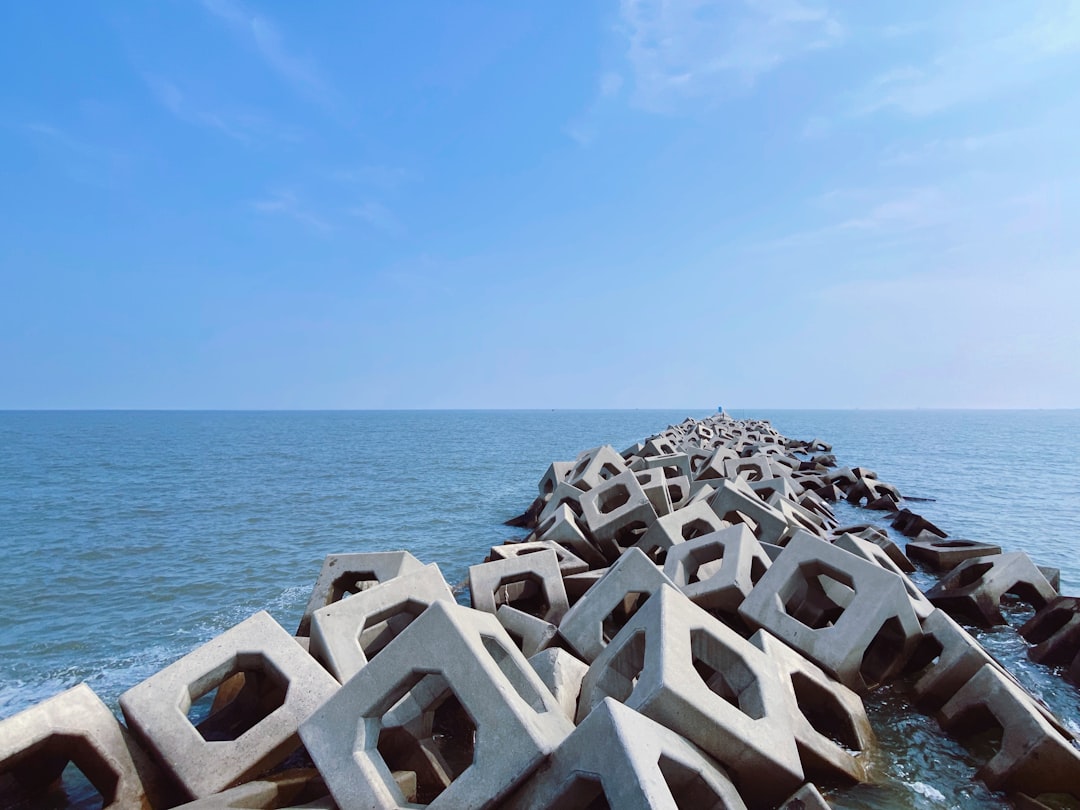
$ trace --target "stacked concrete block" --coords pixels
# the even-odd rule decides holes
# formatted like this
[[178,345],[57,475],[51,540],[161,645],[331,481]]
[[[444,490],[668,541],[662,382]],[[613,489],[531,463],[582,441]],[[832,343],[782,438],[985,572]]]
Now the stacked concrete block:
[[813,783],[807,783],[781,804],[776,810],[832,810],[829,805]]
[[544,523],[562,506],[568,507],[579,519],[583,514],[580,500],[585,491],[561,481],[556,487],[537,517],[537,525]]
[[743,602],[738,613],[752,628],[765,628],[854,690],[865,692],[900,673],[923,634],[902,577],[801,531],[797,533]]
[[911,601],[916,614],[921,620],[930,615],[936,608],[896,564],[891,557],[878,545],[854,535],[846,533],[834,539],[833,545],[875,564],[895,574],[900,578]]
[[935,571],[950,571],[968,559],[998,554],[1002,552],[999,546],[967,540],[934,538],[919,542],[911,541],[906,544],[907,556],[912,560],[920,562]]
[[[669,489],[668,481],[662,469],[653,469],[634,472],[633,474],[652,505],[657,517],[669,514],[674,509],[672,493]],[[676,501],[684,500],[689,495],[687,483],[686,489],[679,489]]]
[[102,808],[114,810],[165,808],[168,786],[157,767],[107,707],[87,685],[80,684],[0,722],[0,776],[11,776],[25,795],[26,807],[44,800],[44,792],[60,781],[64,767],[73,762],[102,797]]
[[[304,651],[265,611],[259,612],[122,694],[119,703],[130,728],[191,796],[199,799],[241,782],[283,761],[301,744],[297,735],[298,726],[338,689],[338,682]],[[235,718],[241,729],[254,719],[255,723],[234,737],[227,729],[223,739],[208,740],[186,715],[194,702],[240,671],[265,680],[269,699],[280,704],[251,707],[256,711],[252,718]],[[216,715],[211,715],[199,725],[212,724]],[[269,707],[273,709],[263,717],[258,716]]]
[[317,770],[312,768],[306,768],[287,771],[258,779],[213,795],[206,798],[183,804],[176,810],[247,810],[253,808],[271,810],[300,806],[309,807],[311,802],[319,802],[324,806],[328,806],[329,799],[325,785]]
[[799,787],[804,780],[792,720],[799,713],[791,692],[775,661],[668,585],[661,587],[591,664],[579,699],[578,718],[581,722],[609,696],[675,731],[703,749],[730,772],[743,799],[753,805],[775,803]]
[[1058,596],[1051,600],[1019,629],[1020,635],[1033,646],[1029,648],[1028,655],[1032,660],[1046,665],[1070,667],[1074,661],[1080,659],[1080,598]]
[[630,810],[675,810],[692,807],[706,807],[718,810],[745,810],[746,806],[723,770],[698,748],[673,731],[608,697],[585,719],[554,753],[545,767],[503,806],[508,810],[545,810],[552,808],[571,810],[589,810],[600,799],[609,807]]
[[548,540],[537,540],[522,542],[511,542],[496,546],[492,546],[488,558],[489,562],[509,559],[526,555],[550,550],[556,554],[559,570],[564,576],[589,570],[589,564],[570,550],[555,542]]
[[663,571],[677,587],[696,604],[704,608],[735,615],[745,598],[769,568],[771,561],[761,545],[745,525],[729,526],[700,536],[674,546],[667,555]]
[[891,525],[899,531],[906,537],[915,538],[925,535],[927,539],[946,538],[948,534],[921,516],[906,509],[901,509],[893,519]]
[[634,545],[655,561],[662,563],[668,552],[677,544],[722,529],[729,524],[718,516],[706,502],[698,501],[687,505],[671,514],[659,517]]
[[557,625],[569,608],[568,602],[556,552],[549,547],[534,553],[471,566],[469,570],[469,584],[473,608],[494,614],[500,605],[508,604],[543,620]]
[[1080,801],[1080,751],[1032,705],[1030,698],[1016,683],[1003,675],[997,667],[985,664],[942,708],[939,717],[946,730],[963,735],[997,727],[1002,733],[1000,748],[981,768],[978,775],[991,789],[1025,793],[1034,796],[1049,793],[1070,795]]
[[755,535],[759,541],[776,545],[785,545],[789,535],[789,525],[784,515],[767,505],[748,487],[726,479],[708,499],[709,505],[720,518],[730,523],[750,521]]
[[988,627],[1007,623],[1000,610],[1001,602],[1007,593],[1013,595],[1038,610],[1043,607],[1058,594],[1026,554],[1021,551],[967,559],[938,582],[927,594],[930,601],[955,617],[961,617],[979,626]]
[[655,509],[636,478],[634,472],[628,471],[602,482],[581,497],[580,501],[584,520],[593,538],[608,561],[615,561],[623,549],[634,544],[644,532],[657,518]]
[[373,552],[328,555],[324,560],[322,567],[314,585],[298,629],[295,635],[304,637],[309,635],[311,618],[314,612],[345,597],[419,568],[424,566],[417,558],[407,551]]
[[569,550],[591,568],[604,567],[608,564],[606,559],[586,536],[576,514],[564,503],[556,508],[551,515],[539,524],[533,534],[537,541],[555,543]]
[[560,634],[581,659],[587,662],[593,661],[633,614],[663,585],[676,586],[640,549],[632,548],[625,552],[564,616],[559,626]]
[[538,483],[539,496],[546,497],[552,495],[557,485],[566,481],[568,477],[574,468],[575,464],[571,461],[553,461],[545,472]]
[[605,445],[585,451],[576,458],[574,467],[566,478],[566,482],[584,491],[589,491],[606,481],[627,471],[628,467],[623,457],[609,445]]
[[[385,714],[429,674],[441,675],[474,728],[472,758],[449,783],[435,786],[438,793],[425,802],[430,808],[495,807],[574,730],[556,700],[492,615],[437,601],[301,726],[302,739],[341,810],[400,807],[407,802],[392,775],[397,768],[381,743]],[[443,694],[422,708],[431,714],[450,698]]]
[[567,718],[571,722],[575,721],[582,682],[588,670],[588,665],[581,661],[566,650],[555,647],[549,647],[528,657],[528,661],[559,704]]
[[344,683],[363,667],[432,603],[436,601],[454,602],[453,594],[435,563],[388,581],[346,600],[329,605],[315,612],[312,620],[310,654],[321,662],[339,682]]
[[526,656],[530,657],[551,645],[557,636],[558,630],[556,625],[506,604],[502,604],[497,609],[496,616],[500,623]]

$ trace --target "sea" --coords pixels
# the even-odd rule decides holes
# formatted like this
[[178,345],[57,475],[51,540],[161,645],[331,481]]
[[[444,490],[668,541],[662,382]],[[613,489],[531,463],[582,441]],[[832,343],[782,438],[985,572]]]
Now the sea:
[[[437,562],[450,584],[461,583],[492,546],[526,533],[503,524],[528,506],[549,463],[605,443],[621,449],[688,417],[707,417],[710,409],[652,410],[257,412],[0,412],[0,715],[2,719],[84,681],[116,712],[118,695],[252,613],[265,609],[290,632],[295,630],[324,557],[330,553],[407,549],[424,562]],[[841,466],[867,466],[906,495],[927,499],[911,506],[951,535],[1025,551],[1039,564],[1060,569],[1062,593],[1080,595],[1080,411],[887,411],[735,410],[735,417],[767,419],[785,436],[830,442]],[[877,689],[865,701],[878,738],[871,784],[828,792],[835,808],[1007,807],[1004,796],[989,791],[974,778],[982,759],[945,735],[932,717],[913,711],[904,684]],[[1080,736],[1080,692],[1055,670],[1031,662],[1016,629],[1032,611],[1016,604],[1007,610],[1010,626],[974,632],[978,639]],[[882,522],[882,514],[840,504],[837,515],[843,523]],[[94,794],[75,785],[57,806],[94,807]],[[937,579],[921,571],[913,579],[925,590]]]

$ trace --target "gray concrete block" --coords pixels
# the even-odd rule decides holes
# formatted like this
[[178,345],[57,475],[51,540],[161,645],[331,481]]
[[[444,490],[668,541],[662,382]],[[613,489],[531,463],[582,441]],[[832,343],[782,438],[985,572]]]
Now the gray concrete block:
[[373,586],[422,567],[423,563],[407,551],[374,552],[327,555],[314,585],[298,629],[295,636],[309,636],[311,617],[316,610]]
[[1080,653],[1080,598],[1057,596],[1041,609],[1019,629],[1020,635],[1033,646],[1028,649],[1028,655],[1032,660],[1050,666],[1070,666]]
[[850,688],[863,693],[900,673],[922,636],[922,630],[901,576],[805,533],[798,531],[742,604],[738,614],[754,628],[764,628],[813,661]]
[[741,478],[747,482],[761,481],[776,477],[774,470],[767,456],[758,455],[753,457],[728,459],[724,463],[724,477],[730,479]]
[[746,522],[744,518],[749,518],[752,524],[751,528],[759,541],[779,545],[785,545],[789,534],[789,526],[786,517],[762,501],[754,492],[731,481],[723,481],[708,500],[709,505],[720,518],[731,523]]
[[0,775],[10,775],[26,796],[27,808],[44,799],[44,792],[61,778],[63,770],[69,762],[73,763],[101,795],[103,808],[109,810],[167,808],[167,783],[156,766],[108,708],[86,684],[80,684],[0,722]]
[[578,700],[582,682],[588,670],[588,666],[563,648],[549,647],[528,657],[528,661],[560,705],[568,720],[573,722],[576,716]]
[[596,546],[587,538],[577,517],[567,504],[562,504],[547,518],[540,523],[534,533],[536,540],[543,542],[554,542],[571,551],[591,568],[605,567],[608,563]]
[[436,564],[430,564],[410,573],[395,578],[347,599],[327,606],[314,613],[311,628],[311,653],[341,684],[350,679],[401,632],[434,601],[454,602],[454,596]]
[[556,551],[546,548],[535,553],[469,566],[469,583],[473,608],[494,614],[500,605],[507,604],[557,625],[569,608],[568,602]]
[[644,532],[657,518],[655,509],[633,473],[628,471],[597,485],[581,498],[582,514],[590,533],[600,550],[609,561],[614,561],[624,549],[634,544]]
[[522,542],[513,542],[491,547],[488,561],[504,560],[548,550],[552,551],[556,554],[559,570],[562,576],[583,572],[589,570],[589,565],[572,551],[555,542],[546,540],[537,540]]
[[609,445],[605,445],[584,451],[575,460],[575,465],[567,477],[566,482],[584,491],[590,491],[610,479],[628,471],[628,467],[622,455]]
[[327,795],[327,790],[317,770],[312,768],[290,770],[255,780],[204,798],[180,805],[176,810],[275,810],[292,807],[321,799]]
[[961,539],[935,537],[922,541],[911,541],[906,544],[907,555],[911,560],[920,562],[937,571],[949,571],[968,559],[998,554],[1002,552],[999,546]]
[[[437,601],[302,725],[300,735],[341,810],[402,807],[406,801],[392,776],[398,757],[409,751],[405,742],[417,743],[401,728],[388,738],[383,717],[415,688],[434,673],[444,678],[450,693],[423,700],[423,712],[437,715],[453,698],[462,732],[465,760],[455,764],[447,785],[429,783],[418,770],[418,800],[431,808],[495,808],[574,730],[560,706],[493,615]],[[470,761],[467,746],[474,746]]]
[[525,656],[529,657],[548,647],[556,637],[558,630],[556,626],[542,619],[519,610],[503,603],[497,609],[496,616],[500,623],[515,642]]
[[659,517],[634,545],[655,562],[662,564],[669,550],[675,545],[705,534],[717,531],[729,525],[718,516],[706,502],[700,501],[690,504],[670,514]]
[[[662,516],[671,513],[674,507],[671,493],[668,488],[668,481],[665,477],[662,469],[648,469],[632,472],[652,505],[657,516]],[[678,498],[682,499],[688,496],[688,484],[686,490],[680,490]]]
[[664,572],[691,601],[704,608],[735,615],[742,602],[770,566],[771,560],[747,526],[737,525],[724,528],[679,543],[669,550],[664,565]]
[[813,783],[808,783],[779,805],[778,810],[831,810],[830,806],[825,800]]
[[581,510],[580,499],[584,491],[565,482],[559,482],[546,504],[537,517],[537,525],[541,525],[553,515],[560,506],[566,505],[577,517],[581,517]]
[[933,604],[949,613],[955,618],[961,618],[982,627],[1007,624],[1000,610],[1001,600],[1008,592],[1038,610],[1042,608],[1058,594],[1026,554],[1021,551],[966,559],[925,594]]
[[559,626],[560,634],[583,661],[590,662],[597,657],[626,621],[658,588],[665,584],[675,587],[674,583],[637,548],[632,548],[623,554],[566,614]]
[[[202,798],[253,777],[283,760],[299,746],[297,727],[339,688],[337,682],[264,611],[260,611],[124,693],[118,701],[130,728],[193,798]],[[238,726],[224,727],[214,721],[226,712],[211,716],[195,727],[187,716],[193,702],[239,672],[265,683],[266,704],[256,707],[253,716],[235,718],[241,729],[253,720],[258,720],[234,737]],[[223,739],[208,740],[200,729],[209,727],[218,730]],[[279,701],[269,714],[256,718]]]
[[545,472],[538,483],[538,489],[539,495],[544,496],[551,495],[558,484],[566,481],[569,475],[575,466],[573,461],[553,461]]
[[895,563],[882,547],[870,541],[854,535],[845,533],[836,538],[833,542],[835,546],[875,564],[895,574],[900,578],[911,601],[913,609],[921,621],[936,610],[934,606]]
[[698,748],[676,733],[609,698],[604,700],[558,748],[545,766],[503,806],[508,810],[589,810],[600,797],[606,806],[623,810],[675,810],[679,808],[706,807],[716,810],[745,810],[745,805],[724,771]]
[[875,737],[861,698],[853,691],[841,684],[805,658],[763,630],[758,630],[749,641],[776,663],[789,685],[799,713],[791,723],[806,777],[834,782],[863,782],[869,779],[869,756],[875,744]]
[[776,662],[670,586],[662,586],[592,663],[584,681],[577,713],[580,723],[609,696],[687,738],[717,760],[730,774],[743,800],[754,806],[774,804],[798,788],[804,780],[792,723],[799,710]]
[[995,727],[1000,728],[1002,735],[999,749],[979,770],[978,775],[991,789],[1025,793],[1034,796],[1046,793],[1065,793],[1080,801],[1080,753],[1067,738],[1061,735],[1032,704],[1028,695],[994,666],[986,665],[942,707],[939,718],[944,728],[951,734],[964,736]]

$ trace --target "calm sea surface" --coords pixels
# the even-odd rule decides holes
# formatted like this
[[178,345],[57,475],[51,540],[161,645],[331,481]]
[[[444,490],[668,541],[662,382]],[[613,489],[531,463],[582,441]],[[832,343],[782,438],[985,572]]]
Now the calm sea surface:
[[[500,524],[527,507],[548,464],[600,443],[622,448],[688,416],[703,417],[708,411],[423,411],[396,412],[0,412],[0,542],[5,553],[0,580],[0,718],[85,680],[114,709],[118,694],[255,611],[265,608],[290,631],[295,629],[323,557],[332,552],[408,549],[425,562],[438,562],[449,582],[460,582],[491,545],[524,533]],[[905,494],[937,499],[911,506],[954,536],[990,541],[1062,570],[1062,592],[1080,595],[1080,411],[753,411],[732,415],[768,419],[786,436],[832,442],[841,465],[867,465]],[[837,807],[987,807],[1003,803],[972,780],[977,765],[963,749],[943,736],[932,719],[909,711],[902,687],[888,687],[866,700],[881,743],[879,784],[832,794]],[[1080,733],[1080,691],[1024,656],[1024,645],[1012,626],[976,635],[1075,730]],[[843,506],[843,521],[876,519],[874,514]],[[926,589],[935,579],[922,573],[915,580]],[[1028,615],[1016,609],[1013,624]]]

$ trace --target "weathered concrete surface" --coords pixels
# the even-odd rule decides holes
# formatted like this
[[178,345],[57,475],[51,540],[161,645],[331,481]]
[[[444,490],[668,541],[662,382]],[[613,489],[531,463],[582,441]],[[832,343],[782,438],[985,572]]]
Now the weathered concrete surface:
[[541,769],[502,806],[507,810],[588,810],[600,796],[609,807],[621,810],[674,810],[703,807],[719,810],[745,810],[746,806],[722,769],[699,749],[676,733],[608,697],[597,707],[559,747]]
[[825,800],[813,783],[807,783],[780,805],[778,810],[831,810],[830,806]]
[[[264,611],[259,612],[122,694],[119,703],[130,728],[193,798],[202,798],[250,778],[281,762],[301,744],[296,732],[301,722],[338,690],[338,683]],[[220,740],[209,741],[187,717],[193,701],[206,694],[238,671],[264,680],[268,705],[250,707],[255,718],[267,707],[274,710],[239,734],[226,727]],[[199,726],[215,725],[213,714]],[[242,715],[235,720],[246,725]]]
[[569,608],[563,577],[556,552],[548,547],[533,553],[470,566],[469,571],[469,585],[473,608],[494,614],[500,605],[508,604],[532,615],[557,625]]
[[314,612],[311,630],[311,654],[324,665],[339,682],[344,683],[363,667],[432,603],[436,601],[454,602],[453,594],[436,564],[431,564],[371,588],[346,600],[334,603]]
[[505,560],[547,550],[553,551],[556,555],[560,573],[564,576],[589,570],[589,565],[574,552],[553,541],[543,540],[520,542],[510,542],[491,547],[488,562]]
[[936,571],[950,571],[968,559],[998,554],[1002,551],[1000,546],[956,538],[935,538],[921,541],[911,541],[906,544],[907,556],[911,559],[922,563]]
[[652,560],[662,565],[668,553],[673,547],[696,537],[722,529],[729,524],[718,517],[707,503],[698,501],[667,515],[659,517],[636,543],[635,547],[641,550]]
[[1054,598],[1019,629],[1020,636],[1035,646],[1029,647],[1028,654],[1032,660],[1050,666],[1070,666],[1080,655],[1080,598],[1059,596]]
[[507,604],[502,604],[496,612],[496,616],[500,623],[522,651],[525,656],[529,657],[547,648],[556,638],[558,631],[556,626],[542,619],[514,608]]
[[578,659],[567,651],[560,648],[547,648],[527,658],[530,664],[555,698],[569,720],[573,722],[576,716],[579,696],[582,682],[588,670],[588,665]]
[[775,661],[668,585],[661,587],[592,663],[584,681],[578,709],[579,722],[610,696],[694,742],[728,769],[743,799],[753,806],[773,804],[792,792],[804,781],[792,720],[800,715],[789,686]]
[[[429,808],[494,808],[574,730],[556,700],[493,615],[440,601],[433,604],[301,726],[300,736],[342,810],[401,807],[406,801],[392,776],[393,762],[387,762],[381,743],[385,715],[427,677],[441,674],[475,729],[473,761],[428,803]],[[433,714],[447,701],[438,694],[421,706],[425,714]]]
[[259,779],[180,806],[177,810],[278,810],[321,799],[328,794],[324,782],[316,769],[306,768],[286,771]]
[[406,551],[327,554],[314,586],[295,636],[309,636],[311,618],[315,611],[350,595],[420,568],[424,565],[413,555]]
[[103,809],[116,810],[163,808],[169,806],[166,801],[169,786],[156,766],[88,685],[80,684],[0,722],[0,776],[11,776],[31,802],[44,801],[43,793],[61,778],[62,772],[69,762],[74,763],[101,795]]
[[617,559],[623,549],[633,545],[657,518],[656,510],[631,470],[600,483],[580,498],[584,521],[600,550],[609,561]]
[[719,610],[734,616],[745,598],[769,568],[771,560],[747,526],[740,524],[708,533],[683,542],[670,549],[664,564],[664,572],[691,601],[706,609]]
[[962,618],[984,628],[1007,623],[1000,610],[1001,599],[1008,593],[1016,596],[1037,610],[1043,607],[1058,594],[1026,554],[1021,551],[968,559],[959,565],[937,583],[926,595],[934,605],[950,613],[955,618]]

